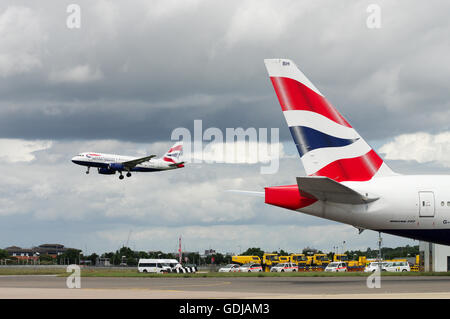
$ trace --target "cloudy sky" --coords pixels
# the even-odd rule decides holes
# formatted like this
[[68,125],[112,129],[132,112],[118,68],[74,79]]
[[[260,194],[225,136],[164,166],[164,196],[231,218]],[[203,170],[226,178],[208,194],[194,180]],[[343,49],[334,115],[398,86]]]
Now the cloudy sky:
[[[100,0],[42,1],[0,0],[0,157],[2,161],[0,189],[0,247],[15,245],[25,247],[50,242],[83,249],[86,253],[116,250],[128,240],[133,249],[175,251],[179,235],[183,236],[183,249],[197,251],[211,248],[223,252],[236,252],[254,246],[269,250],[298,251],[307,246],[330,251],[336,246],[354,249],[376,248],[377,233],[367,230],[359,236],[355,228],[262,204],[262,199],[227,193],[227,189],[262,190],[264,186],[292,184],[304,171],[295,151],[263,63],[264,58],[284,57],[292,59],[362,135],[383,155],[391,167],[401,173],[447,173],[450,168],[450,80],[449,1],[270,1],[134,0],[125,2]],[[70,163],[71,156],[83,151],[107,152],[132,155],[162,154],[172,145],[171,134],[176,127],[193,130],[194,120],[202,120],[203,128],[279,128],[281,161],[277,174],[260,174],[261,163],[197,163],[176,171],[136,175],[121,182],[116,176],[86,175],[83,168]],[[374,3],[381,9],[381,28],[367,28],[368,6]],[[68,6],[74,3],[81,9],[80,28],[68,28]],[[418,242],[386,235],[383,243],[390,247]]]

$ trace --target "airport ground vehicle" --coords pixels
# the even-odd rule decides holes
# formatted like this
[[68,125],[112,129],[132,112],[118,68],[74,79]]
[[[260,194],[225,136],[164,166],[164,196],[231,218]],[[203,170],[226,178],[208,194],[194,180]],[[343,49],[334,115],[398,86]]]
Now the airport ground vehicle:
[[380,262],[370,262],[364,269],[364,272],[374,272],[379,268],[379,264],[381,263],[381,270],[383,271],[386,264],[385,260]]
[[332,262],[327,265],[325,269],[326,272],[346,272],[348,271],[346,262],[341,262],[341,261],[339,262]]
[[312,257],[311,264],[309,265],[314,266],[319,266],[324,268],[331,262],[326,254],[314,254]]
[[239,272],[262,272],[262,267],[260,264],[252,263],[248,263],[250,264],[245,264],[239,267]]
[[298,270],[298,266],[294,263],[281,263],[272,267],[270,271],[273,272],[297,272]]
[[340,262],[338,261],[347,262],[349,260],[348,256],[345,254],[334,254],[333,259],[334,262]]
[[278,259],[278,263],[286,263],[290,262],[291,257],[289,256],[279,256]]
[[387,262],[384,266],[383,271],[392,272],[407,272],[411,271],[410,267],[408,262],[404,261],[396,261],[392,262]]
[[138,271],[140,272],[157,273],[165,273],[174,271],[178,268],[182,268],[181,264],[176,260],[174,259],[140,259],[138,263]]
[[219,269],[219,272],[238,272],[240,267],[238,266],[240,265],[234,264],[229,264]]
[[265,272],[269,272],[271,268],[272,267],[277,264],[279,263],[279,258],[278,254],[272,253],[264,253],[263,257],[263,261],[262,263],[263,269]]
[[308,259],[305,254],[291,254],[290,257],[291,257],[290,260],[291,262],[303,267],[307,265],[308,263]]
[[232,256],[232,262],[241,265],[251,263],[256,263],[260,264],[261,262],[261,260],[259,256],[247,256],[243,255],[245,256]]

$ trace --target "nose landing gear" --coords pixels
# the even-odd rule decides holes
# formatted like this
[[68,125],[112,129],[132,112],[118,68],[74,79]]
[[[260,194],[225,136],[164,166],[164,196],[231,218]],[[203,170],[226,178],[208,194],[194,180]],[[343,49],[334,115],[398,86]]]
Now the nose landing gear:
[[87,174],[89,174],[90,167],[87,167],[86,175]]

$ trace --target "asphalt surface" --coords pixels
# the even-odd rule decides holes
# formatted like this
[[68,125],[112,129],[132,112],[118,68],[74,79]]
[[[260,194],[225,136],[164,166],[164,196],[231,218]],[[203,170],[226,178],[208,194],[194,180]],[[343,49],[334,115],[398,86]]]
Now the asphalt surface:
[[33,298],[104,298],[161,298],[165,299],[176,298],[298,298],[443,298],[450,299],[450,277],[427,276],[407,277],[381,277],[381,288],[367,288],[367,277],[247,277],[223,278],[129,278],[81,277],[81,289],[68,289],[66,283],[67,278],[52,276],[0,276],[0,298],[26,299]]

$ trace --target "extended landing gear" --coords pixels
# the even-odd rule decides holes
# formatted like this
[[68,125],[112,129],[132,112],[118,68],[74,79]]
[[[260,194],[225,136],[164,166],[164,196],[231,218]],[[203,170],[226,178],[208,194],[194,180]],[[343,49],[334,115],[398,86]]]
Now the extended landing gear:
[[87,174],[89,174],[90,167],[87,167],[86,175]]
[[[122,171],[119,171],[120,175],[119,174],[119,179],[122,180],[124,179],[124,175],[122,175]],[[131,173],[128,171],[126,174],[127,177],[131,177]]]

